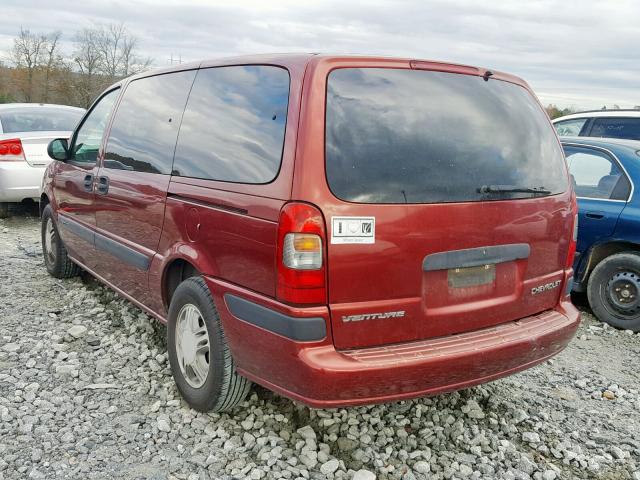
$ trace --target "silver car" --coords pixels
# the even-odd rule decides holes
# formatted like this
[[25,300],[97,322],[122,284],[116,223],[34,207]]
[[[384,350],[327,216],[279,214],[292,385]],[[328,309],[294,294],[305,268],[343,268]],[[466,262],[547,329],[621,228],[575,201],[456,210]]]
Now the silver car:
[[27,199],[39,200],[43,175],[46,167],[51,160],[47,154],[47,147],[50,141],[56,138],[69,137],[72,131],[86,111],[81,108],[60,105],[42,104],[13,103],[11,104],[0,104],[0,218],[7,217],[9,204]]

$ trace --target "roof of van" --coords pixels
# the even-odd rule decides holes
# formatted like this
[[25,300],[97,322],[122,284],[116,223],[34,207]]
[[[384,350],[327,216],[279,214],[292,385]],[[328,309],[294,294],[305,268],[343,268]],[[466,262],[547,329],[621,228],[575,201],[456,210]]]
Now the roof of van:
[[366,61],[386,63],[395,62],[405,62],[411,64],[411,68],[441,71],[454,71],[458,73],[474,74],[480,76],[487,75],[487,79],[491,76],[523,85],[529,88],[527,84],[522,78],[503,72],[487,68],[441,61],[410,58],[368,55],[336,55],[316,53],[279,53],[277,54],[262,54],[227,57],[215,59],[208,59],[148,70],[121,81],[125,83],[133,79],[177,71],[217,66],[234,65],[269,64],[284,66],[294,66],[304,67],[314,59],[327,61],[336,60],[343,60]]
[[579,112],[559,117],[553,120],[553,123],[566,120],[588,117],[640,117],[640,110],[636,109],[618,109],[614,110],[601,110],[587,111]]

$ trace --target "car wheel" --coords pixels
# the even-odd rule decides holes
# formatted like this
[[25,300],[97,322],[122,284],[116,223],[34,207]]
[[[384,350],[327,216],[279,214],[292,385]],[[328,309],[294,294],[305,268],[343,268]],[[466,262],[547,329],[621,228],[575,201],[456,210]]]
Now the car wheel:
[[223,411],[228,410],[239,404],[246,396],[251,386],[251,382],[237,373],[231,353],[226,341],[218,313],[207,285],[201,277],[192,277],[183,281],[174,292],[170,303],[167,333],[168,355],[173,375],[179,391],[190,406],[199,411]]
[[632,252],[626,252],[609,256],[600,262],[591,273],[588,283],[587,291],[589,303],[594,313],[600,320],[620,329],[628,329],[636,332],[640,331],[640,255]]
[[45,265],[49,274],[57,278],[69,278],[77,275],[80,270],[78,266],[72,262],[68,256],[67,251],[59,235],[56,225],[53,218],[51,205],[47,205],[42,212],[41,223],[41,233],[42,247]]
[[0,218],[8,218],[9,216],[9,203],[7,202],[0,202]]

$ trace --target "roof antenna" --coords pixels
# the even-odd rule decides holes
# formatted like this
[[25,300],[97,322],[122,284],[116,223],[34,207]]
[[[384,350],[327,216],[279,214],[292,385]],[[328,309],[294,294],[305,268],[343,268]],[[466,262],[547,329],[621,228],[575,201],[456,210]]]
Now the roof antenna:
[[483,76],[484,81],[488,81],[490,77],[494,75],[492,71],[488,70],[486,70]]

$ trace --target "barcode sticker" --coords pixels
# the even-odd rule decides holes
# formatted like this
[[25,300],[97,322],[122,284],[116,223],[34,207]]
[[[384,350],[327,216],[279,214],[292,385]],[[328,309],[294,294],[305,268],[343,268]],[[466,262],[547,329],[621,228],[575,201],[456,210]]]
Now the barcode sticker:
[[375,217],[331,217],[331,244],[371,244],[375,243]]

